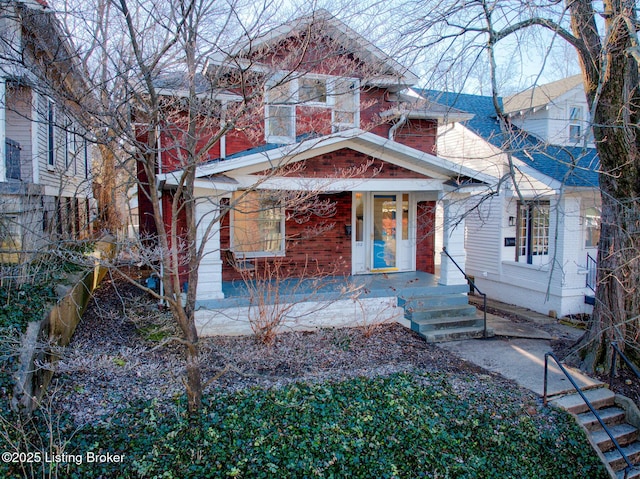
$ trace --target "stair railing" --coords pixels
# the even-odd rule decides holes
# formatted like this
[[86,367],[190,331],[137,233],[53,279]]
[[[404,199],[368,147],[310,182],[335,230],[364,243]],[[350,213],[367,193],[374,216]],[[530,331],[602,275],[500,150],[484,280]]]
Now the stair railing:
[[575,381],[571,375],[561,363],[557,356],[551,352],[545,354],[544,374],[543,397],[543,403],[546,407],[548,402],[547,394],[548,372],[548,359],[551,357],[570,382],[592,413],[611,440],[613,444],[623,458],[627,465],[624,472],[624,479],[627,479],[628,473],[634,466],[622,449],[620,445],[609,428],[608,428],[600,415],[585,395],[582,390]]
[[465,278],[473,288],[476,291],[483,297],[483,338],[486,339],[487,337],[487,297],[475,284],[472,278],[468,276],[452,257],[449,254],[443,245],[442,251],[452,262],[463,275]]
[[637,368],[618,347],[617,342],[611,342],[611,346],[613,350],[611,364],[609,379],[609,388],[613,391],[613,379],[616,373],[617,354],[623,359],[626,364],[636,376],[638,378],[640,378],[640,372]]

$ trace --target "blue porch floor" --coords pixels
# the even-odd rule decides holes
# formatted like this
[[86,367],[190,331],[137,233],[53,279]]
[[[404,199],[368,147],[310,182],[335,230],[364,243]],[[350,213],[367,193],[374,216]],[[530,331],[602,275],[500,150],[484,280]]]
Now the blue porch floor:
[[[282,302],[327,301],[342,299],[348,299],[356,294],[361,299],[394,296],[407,299],[420,296],[461,293],[468,292],[467,285],[445,286],[438,284],[439,276],[419,271],[417,272],[388,273],[345,276],[347,277],[330,277],[315,281],[311,279],[302,280],[296,279],[289,279],[281,281],[276,289],[268,286],[260,288],[268,302],[273,301],[277,290],[278,300]],[[210,309],[215,309],[248,306],[250,302],[250,291],[243,280],[229,282],[223,282],[222,288],[225,298],[198,302],[198,307]]]

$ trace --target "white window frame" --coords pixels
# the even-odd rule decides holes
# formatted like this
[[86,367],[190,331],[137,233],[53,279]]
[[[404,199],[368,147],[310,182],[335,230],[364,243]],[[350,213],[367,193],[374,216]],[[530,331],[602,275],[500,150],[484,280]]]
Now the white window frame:
[[[584,237],[584,245],[585,249],[594,249],[598,247],[598,243],[600,235],[601,215],[601,209],[596,206],[588,206],[590,207],[585,207],[582,216],[584,228],[583,227]],[[594,229],[598,230],[597,236],[598,240],[593,244],[587,244],[589,239],[597,235],[589,234],[590,229]],[[598,214],[591,214],[595,212]]]
[[47,168],[51,170],[55,169],[56,163],[56,137],[55,130],[56,108],[55,102],[51,99],[47,97],[46,104],[46,112],[47,144]]
[[[570,141],[578,142],[582,138],[583,134],[583,128],[584,108],[579,105],[569,105],[569,116],[568,136]],[[577,130],[577,134],[573,132]]]
[[[360,127],[360,83],[357,78],[345,77],[334,77],[326,75],[309,74],[289,79],[287,78],[292,75],[278,74],[265,85],[265,139],[267,143],[287,144],[294,143],[296,138],[296,106],[328,108],[331,112],[332,133],[348,129]],[[300,82],[306,79],[325,81],[325,101],[301,101],[299,97]],[[289,135],[270,135],[270,122],[275,120],[274,110],[276,108],[287,109],[290,113],[288,128]],[[284,101],[270,102],[270,92],[272,88],[281,86],[285,84],[289,85],[289,90]],[[352,110],[336,110],[338,103],[338,95],[343,95],[353,91]],[[338,121],[340,113],[353,114],[353,122]],[[348,91],[339,91],[341,84],[349,85]]]
[[[544,258],[548,258],[550,246],[550,201],[525,201],[523,202],[518,202],[517,219],[516,262],[530,264],[535,264],[540,265]],[[533,221],[539,221],[546,216],[546,225],[536,225]],[[522,214],[526,212],[526,216]]]
[[[295,142],[296,134],[296,117],[295,104],[297,100],[295,79],[288,80],[286,76],[282,75],[278,75],[265,85],[265,140],[267,143],[286,144],[290,144]],[[289,111],[288,135],[275,135],[270,133],[271,129],[270,123],[277,118],[274,113],[276,108]],[[284,101],[280,101],[272,103],[270,100],[272,89],[285,86],[289,85],[289,92]]]
[[[339,78],[333,78],[328,84],[329,103],[331,107],[332,117],[332,132],[335,132],[347,129],[355,128],[359,128],[360,124],[360,84],[357,78],[341,77]],[[341,82],[351,83],[349,90],[353,91],[353,111],[345,110],[336,110],[336,100],[339,95],[345,94],[337,91],[337,85]],[[336,114],[338,111],[353,113],[354,118],[353,122],[339,122]]]
[[[236,225],[241,221],[245,221],[237,219],[239,209],[243,201],[252,201],[251,197],[258,196],[257,200],[263,200],[259,196],[265,193],[260,191],[244,192],[238,191],[232,196],[246,195],[241,199],[232,198],[232,202],[233,206],[230,213],[230,247],[236,257],[243,258],[276,257],[280,257],[285,256],[285,212],[283,208],[269,208],[260,206],[259,212],[270,210],[278,210],[280,235],[279,244],[279,249],[270,251],[257,249],[258,250],[248,251],[241,250],[239,245],[236,244],[236,236],[235,231]],[[261,221],[275,221],[273,220],[265,219]]]

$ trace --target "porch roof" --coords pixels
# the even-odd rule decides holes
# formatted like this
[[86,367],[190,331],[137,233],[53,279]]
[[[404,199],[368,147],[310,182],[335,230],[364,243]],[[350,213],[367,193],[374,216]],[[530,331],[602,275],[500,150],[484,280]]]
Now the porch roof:
[[[471,178],[481,183],[491,186],[497,184],[497,179],[491,176],[437,156],[426,153],[372,133],[357,129],[354,129],[323,137],[306,139],[291,145],[279,145],[272,148],[262,148],[258,151],[248,151],[244,155],[204,164],[197,168],[196,177],[203,179],[217,175],[254,174],[279,164],[300,161],[344,148],[349,148],[374,158],[384,160],[443,181]],[[159,176],[160,180],[170,184],[177,184],[182,172],[176,171]]]

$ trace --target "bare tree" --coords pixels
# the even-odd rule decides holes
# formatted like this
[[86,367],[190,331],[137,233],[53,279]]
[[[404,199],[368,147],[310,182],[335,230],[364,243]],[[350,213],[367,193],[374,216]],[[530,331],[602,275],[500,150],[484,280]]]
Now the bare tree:
[[[209,180],[199,178],[198,168],[211,160],[220,160],[222,139],[231,134],[242,135],[246,145],[258,145],[264,139],[265,91],[281,95],[292,81],[321,66],[324,73],[365,77],[368,68],[346,55],[336,55],[330,40],[322,36],[321,26],[292,33],[276,51],[262,41],[263,35],[288,19],[273,17],[278,5],[266,4],[258,8],[238,0],[222,7],[212,0],[189,0],[170,3],[140,0],[97,0],[96,5],[76,5],[67,12],[68,29],[84,38],[83,62],[90,73],[93,96],[84,109],[92,115],[104,161],[118,163],[107,167],[109,171],[119,170],[122,174],[114,176],[137,186],[139,204],[145,203],[150,214],[140,218],[140,243],[136,245],[139,261],[161,278],[161,290],[153,289],[121,270],[121,275],[156,297],[170,310],[180,330],[180,337],[173,339],[184,345],[186,360],[186,388],[189,411],[196,411],[200,408],[205,381],[201,374],[198,331],[194,317],[201,262],[210,252],[206,241],[230,212],[241,205],[247,195],[275,176],[293,176],[303,165],[291,166],[297,162],[295,150],[264,172],[257,181],[223,202],[216,190],[214,177],[206,196],[199,190]],[[333,205],[318,197],[323,188],[317,186],[275,194],[274,201],[297,221],[313,215],[323,217],[330,213]],[[331,126],[325,119],[308,115],[303,133],[324,135],[331,134]],[[340,180],[363,174],[364,170],[347,168],[335,175]],[[203,201],[213,205],[203,218],[196,209]],[[118,186],[105,179],[102,188],[107,196]],[[104,215],[105,225],[117,223],[115,212]],[[166,181],[171,186],[164,189],[157,187]]]
[[[418,46],[434,58],[449,57],[451,52],[483,51],[491,70],[491,88],[497,115],[506,132],[510,130],[509,118],[505,114],[499,101],[498,79],[505,64],[513,64],[513,59],[527,51],[527,41],[543,53],[536,62],[540,67],[537,72],[524,71],[525,76],[533,74],[535,85],[542,76],[556,42],[562,40],[574,48],[580,61],[583,83],[590,110],[591,125],[600,162],[599,183],[602,202],[601,235],[598,250],[598,286],[595,306],[588,333],[583,339],[578,352],[585,368],[590,371],[597,367],[608,368],[611,353],[610,342],[615,341],[626,345],[629,352],[638,359],[637,341],[640,330],[640,301],[637,293],[640,286],[640,181],[640,141],[638,137],[638,49],[636,1],[607,0],[601,3],[584,0],[569,0],[563,4],[554,1],[512,2],[476,0],[469,2],[404,3],[401,9],[411,23],[403,30],[413,47]],[[512,151],[516,151],[517,140],[511,144]]]

